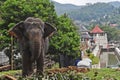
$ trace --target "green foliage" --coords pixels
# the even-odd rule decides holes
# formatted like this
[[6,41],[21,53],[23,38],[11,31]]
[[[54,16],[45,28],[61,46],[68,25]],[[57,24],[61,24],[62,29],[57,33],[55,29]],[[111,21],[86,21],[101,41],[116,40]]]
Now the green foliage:
[[95,54],[89,53],[89,57],[92,61],[92,64],[98,64],[99,60],[99,58],[95,56],[93,55]]
[[10,44],[9,40],[11,39],[8,37],[6,36],[8,36],[7,31],[7,29],[3,29],[5,30],[0,30],[0,50],[1,50],[5,47],[7,46],[7,48]]
[[1,13],[2,11],[1,16],[4,21],[5,21],[6,27],[9,23],[13,22],[15,23],[20,21],[23,20],[24,20],[28,17],[38,17],[45,21],[49,21],[49,23],[51,19],[51,21],[55,21],[53,19],[56,15],[55,16],[54,6],[48,1],[50,0],[33,0],[35,1],[31,0],[20,0],[22,1],[16,0],[14,0],[10,1],[12,0],[8,0],[4,2],[1,7]]
[[107,68],[104,68],[100,69],[93,69],[89,72],[86,74],[91,80],[119,80],[120,78],[120,76],[117,75],[119,75],[119,71],[118,71],[114,69]]
[[[12,75],[21,74],[21,70],[9,70],[11,71],[6,71],[0,72],[0,77],[1,77],[5,75]],[[0,79],[1,79],[2,78],[0,78]]]
[[92,60],[92,64],[98,64],[99,62],[99,57],[95,56],[94,57],[94,53],[93,55],[89,49],[86,50],[86,55]]
[[52,38],[54,40],[51,41],[51,45],[50,50],[52,50],[52,53],[56,54],[60,53],[69,55],[78,56],[80,52],[79,50],[80,42],[80,37],[77,31],[77,29],[73,24],[71,20],[65,15],[58,18],[57,28],[57,31],[56,36]]
[[115,28],[113,28],[109,26],[102,26],[101,29],[103,29],[107,34],[108,39],[109,41],[112,40],[118,40],[119,42],[120,36],[120,30]]

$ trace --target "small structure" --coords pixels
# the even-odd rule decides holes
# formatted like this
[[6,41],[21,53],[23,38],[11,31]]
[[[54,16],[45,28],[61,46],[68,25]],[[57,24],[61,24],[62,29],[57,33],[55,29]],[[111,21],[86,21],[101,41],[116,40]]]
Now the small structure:
[[90,48],[91,44],[90,42],[92,38],[89,33],[89,30],[85,29],[87,28],[83,26],[80,26],[81,41],[83,45],[84,43],[84,47],[86,44],[86,48]]
[[9,60],[9,59],[5,54],[4,52],[0,52],[0,66],[7,64],[8,64]]
[[92,30],[91,32],[90,30],[90,33],[94,41],[95,45],[100,46],[103,48],[107,48],[108,47],[108,43],[107,36],[106,31],[105,33],[102,29],[101,30],[97,24]]
[[77,63],[77,67],[81,68],[84,67],[88,68],[92,68],[92,60],[86,57],[87,58],[84,58],[80,61]]

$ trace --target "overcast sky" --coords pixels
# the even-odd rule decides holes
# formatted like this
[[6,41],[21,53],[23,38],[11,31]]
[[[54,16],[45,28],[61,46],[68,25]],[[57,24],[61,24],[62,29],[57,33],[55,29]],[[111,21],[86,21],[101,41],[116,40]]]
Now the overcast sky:
[[120,0],[52,0],[54,1],[65,4],[68,3],[78,5],[85,5],[86,3],[90,3],[103,2],[107,2],[116,1],[120,1]]

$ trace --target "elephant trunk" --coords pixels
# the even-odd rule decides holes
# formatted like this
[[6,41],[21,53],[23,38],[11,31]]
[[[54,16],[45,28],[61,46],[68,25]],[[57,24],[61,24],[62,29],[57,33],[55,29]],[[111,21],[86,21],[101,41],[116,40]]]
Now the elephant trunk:
[[41,44],[40,40],[35,40],[31,42],[30,41],[30,45],[31,57],[32,62],[35,62],[33,61],[37,60],[41,53]]

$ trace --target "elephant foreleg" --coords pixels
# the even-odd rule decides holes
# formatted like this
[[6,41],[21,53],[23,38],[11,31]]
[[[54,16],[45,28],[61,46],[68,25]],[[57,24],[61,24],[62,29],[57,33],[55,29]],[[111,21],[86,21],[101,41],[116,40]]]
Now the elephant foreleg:
[[39,75],[43,75],[44,67],[44,54],[41,54],[39,58],[37,60],[37,74]]
[[30,58],[30,54],[29,53],[24,53],[23,56],[22,64],[23,62],[22,73],[23,77],[31,75],[33,72],[32,63]]

